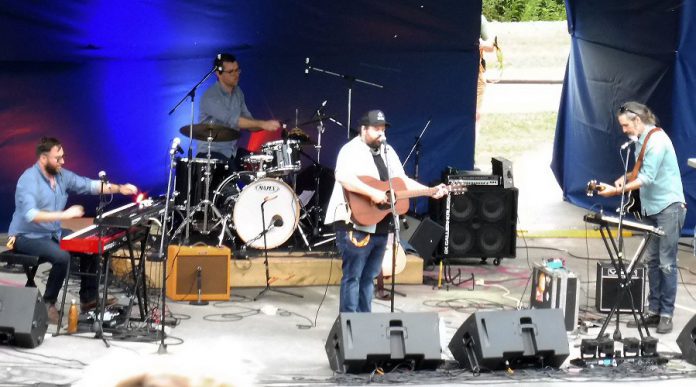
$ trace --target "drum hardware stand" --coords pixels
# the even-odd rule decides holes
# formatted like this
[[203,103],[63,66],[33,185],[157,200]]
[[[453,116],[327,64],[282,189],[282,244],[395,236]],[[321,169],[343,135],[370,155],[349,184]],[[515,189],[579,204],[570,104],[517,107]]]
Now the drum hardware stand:
[[347,82],[347,90],[348,94],[347,101],[347,139],[350,139],[351,108],[352,98],[352,90],[354,83],[361,83],[370,86],[378,88],[384,88],[384,86],[379,84],[366,81],[355,77],[351,75],[343,74],[338,73],[311,66],[309,63],[311,59],[307,58],[305,60],[305,74],[309,74],[310,70],[337,77],[345,79]]
[[[203,227],[199,232],[204,235],[207,235],[220,224],[224,223],[222,214],[210,199],[210,186],[212,178],[211,165],[211,152],[210,150],[213,138],[210,134],[207,138],[207,150],[205,171],[204,175],[205,187],[203,200],[196,205],[192,210],[190,207],[191,192],[192,188],[190,183],[188,186],[187,193],[187,201],[186,205],[187,211],[187,217],[183,220],[181,224],[174,233],[172,238],[179,234],[184,227],[186,227],[186,238],[188,241],[188,229],[193,220],[194,215],[200,211],[203,211]],[[213,212],[214,219],[219,219],[214,225],[208,228],[208,214],[209,210]],[[191,181],[191,170],[194,159],[189,159],[189,184]],[[232,234],[223,226],[223,232],[227,232],[229,238],[233,238]]]
[[298,294],[287,291],[280,289],[271,288],[270,283],[270,279],[268,257],[267,239],[266,234],[276,225],[272,220],[271,224],[267,228],[265,224],[265,217],[264,208],[265,204],[271,200],[275,199],[275,197],[272,197],[264,199],[260,206],[261,210],[261,225],[263,230],[261,234],[263,238],[264,246],[264,261],[265,269],[266,285],[264,289],[254,297],[253,301],[257,300],[267,292],[272,291],[296,297],[303,298],[303,295]]

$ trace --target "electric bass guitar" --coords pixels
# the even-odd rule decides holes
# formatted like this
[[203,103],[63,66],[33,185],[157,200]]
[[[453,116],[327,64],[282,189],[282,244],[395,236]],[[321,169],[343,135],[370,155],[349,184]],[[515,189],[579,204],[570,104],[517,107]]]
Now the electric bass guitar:
[[[386,215],[390,213],[391,208],[390,203],[376,204],[367,196],[346,190],[344,190],[352,213],[352,218],[353,222],[359,225],[364,226],[374,225],[380,222]],[[409,199],[422,196],[429,196],[437,192],[437,188],[431,188],[415,190],[408,190],[404,181],[400,178],[392,178],[391,181],[395,199],[395,207],[397,214],[401,215],[407,212],[409,207]],[[389,182],[380,180],[369,176],[359,176],[358,178],[364,183],[372,187],[380,190],[387,191],[387,195],[390,199]],[[463,193],[467,191],[466,186],[460,185],[449,185],[446,190],[450,193]]]
[[[628,193],[626,202],[624,204],[623,209],[625,213],[633,214],[636,218],[640,219],[641,215],[641,206],[639,194],[639,190],[633,190]],[[599,182],[596,180],[591,180],[587,183],[586,192],[587,196],[591,197],[600,192],[604,191],[609,184]]]

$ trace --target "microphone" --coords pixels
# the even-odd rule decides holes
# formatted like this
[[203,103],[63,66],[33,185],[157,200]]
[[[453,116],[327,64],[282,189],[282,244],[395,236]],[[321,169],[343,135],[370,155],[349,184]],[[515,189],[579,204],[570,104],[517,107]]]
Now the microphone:
[[102,170],[103,171],[99,171],[98,176],[100,179],[102,183],[107,184],[109,183],[108,180],[106,172]]
[[327,103],[327,99],[326,101],[325,99],[316,111],[316,115],[318,116],[321,116],[321,114],[325,108]]
[[279,227],[283,226],[284,223],[282,217],[279,215],[274,215],[271,220],[271,224],[275,227]]
[[387,142],[386,135],[383,133],[381,133],[378,139],[378,142],[381,144],[386,144]]
[[177,137],[175,137],[172,141],[171,147],[169,152],[171,156],[172,155],[179,154],[183,154],[184,152],[180,145],[181,140]]
[[632,144],[636,142],[636,141],[632,139],[628,140],[628,141],[621,145],[620,149],[623,150],[624,150]]
[[218,53],[216,57],[217,60],[216,61],[214,66],[214,70],[220,72],[224,71],[223,70],[222,61],[221,63],[222,58],[222,54]]
[[106,172],[102,170],[103,171],[99,171],[98,176],[102,183],[102,188],[104,185],[108,188],[111,186],[110,181],[109,183],[108,178]]

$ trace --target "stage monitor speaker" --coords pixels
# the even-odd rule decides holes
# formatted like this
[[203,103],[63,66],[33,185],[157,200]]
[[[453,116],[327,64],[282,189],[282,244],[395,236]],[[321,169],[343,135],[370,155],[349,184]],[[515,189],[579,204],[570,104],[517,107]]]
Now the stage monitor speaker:
[[415,369],[436,369],[441,362],[438,313],[340,313],[332,327],[326,341],[325,349],[331,369],[340,373],[356,373],[371,372],[377,367],[390,368],[400,364],[410,364]]
[[42,343],[48,327],[48,321],[47,310],[41,294],[37,288],[29,287],[16,287],[0,286],[0,344],[6,344],[28,348],[34,348],[38,346]]
[[461,366],[476,372],[490,370],[504,370],[510,368],[560,366],[569,355],[569,347],[562,310],[556,309],[533,309],[531,310],[506,310],[477,312],[469,316],[456,332],[449,344],[450,351]]
[[501,176],[501,180],[504,188],[514,188],[514,179],[513,174],[512,163],[510,160],[500,157],[495,157],[491,159],[492,169],[492,174],[495,175]]
[[226,247],[200,246],[186,246],[170,245],[168,249],[167,266],[166,295],[174,301],[190,301],[198,299],[198,272],[200,267],[201,283],[201,300],[205,301],[218,300],[227,301],[230,297],[230,272],[231,268],[230,261],[230,249]]
[[[518,192],[517,188],[510,188],[506,189],[500,186],[487,186],[471,185],[465,194],[451,196],[450,201],[449,234],[447,239],[448,247],[447,257],[454,258],[514,258],[516,254],[516,228]],[[440,217],[441,224],[446,226],[446,214],[447,208],[444,204],[441,208],[442,213]]]
[[400,229],[400,235],[401,239],[407,241],[408,244],[416,250],[426,264],[432,261],[433,254],[442,239],[445,231],[444,227],[427,217],[420,220],[407,214],[403,219]]
[[682,356],[685,361],[691,364],[696,365],[696,315],[694,315],[687,323],[679,335],[677,339],[677,343],[682,353]]

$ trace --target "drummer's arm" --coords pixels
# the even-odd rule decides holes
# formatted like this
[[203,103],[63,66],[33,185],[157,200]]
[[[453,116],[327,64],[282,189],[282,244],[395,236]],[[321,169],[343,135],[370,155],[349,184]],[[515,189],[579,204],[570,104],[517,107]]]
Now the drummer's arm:
[[238,128],[245,129],[251,131],[261,131],[259,130],[273,131],[277,130],[280,126],[280,122],[276,120],[259,120],[242,117],[240,115],[238,122]]

